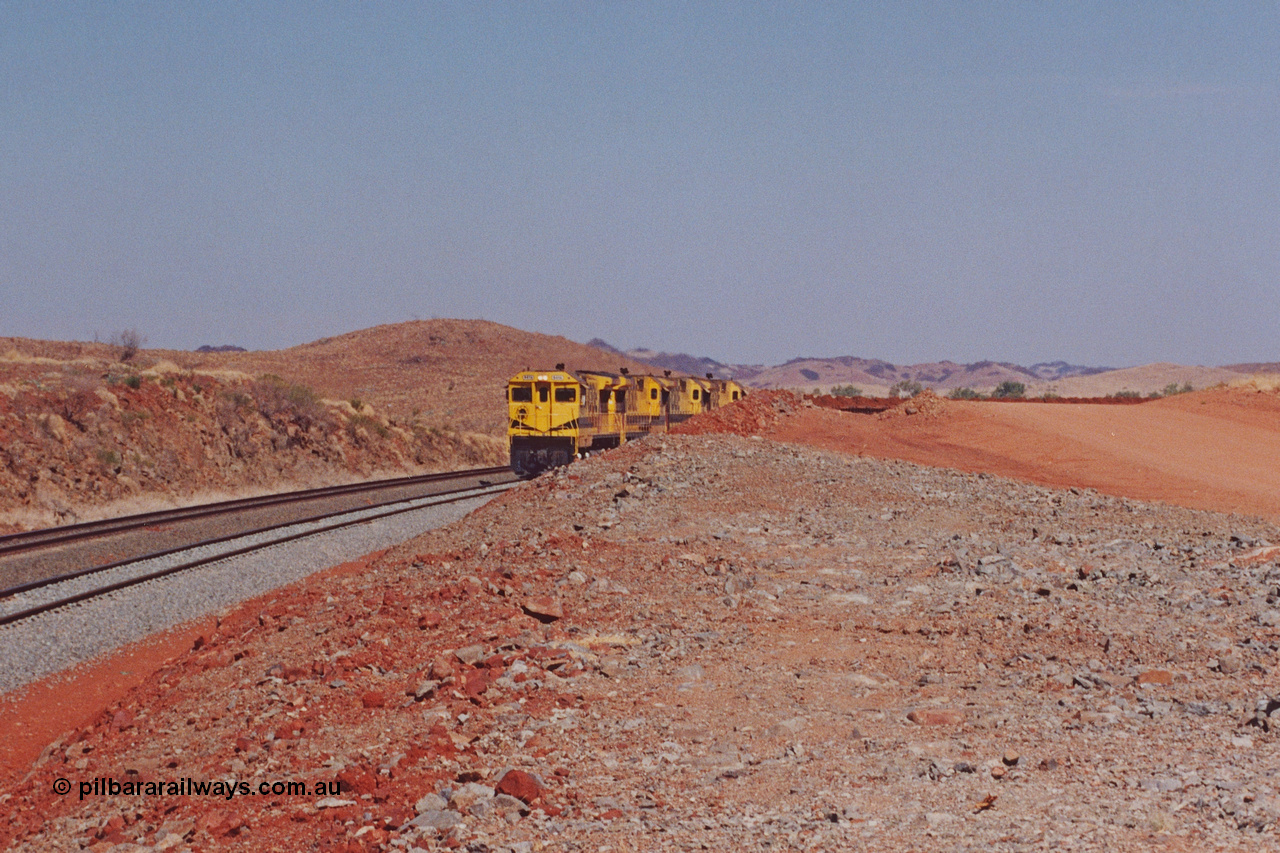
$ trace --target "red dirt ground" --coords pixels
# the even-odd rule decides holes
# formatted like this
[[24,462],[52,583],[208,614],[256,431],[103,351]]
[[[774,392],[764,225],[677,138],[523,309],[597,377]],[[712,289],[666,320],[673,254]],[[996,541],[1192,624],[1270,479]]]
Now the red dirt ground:
[[[0,698],[0,781],[9,783],[21,778],[47,745],[64,732],[85,725],[145,682],[153,673],[189,651],[200,638],[209,637],[218,626],[217,617],[211,616],[191,621],[130,644],[90,662],[50,676]],[[384,552],[379,551],[320,572],[318,578],[362,572]]]
[[893,458],[973,472],[989,472],[1046,485],[1089,487],[1105,493],[1196,508],[1250,514],[1280,520],[1280,394],[1241,389],[1215,389],[1129,406],[1029,402],[1015,406],[991,405],[985,402],[947,401],[940,414],[930,417],[883,417],[807,408],[777,423],[768,438],[883,458]]

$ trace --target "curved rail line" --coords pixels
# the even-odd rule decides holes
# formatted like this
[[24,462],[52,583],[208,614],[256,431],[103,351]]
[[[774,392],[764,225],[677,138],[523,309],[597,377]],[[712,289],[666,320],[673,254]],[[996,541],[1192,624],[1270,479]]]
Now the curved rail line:
[[[0,590],[0,600],[128,565],[300,525],[313,524],[327,519],[361,514],[357,517],[278,537],[117,581],[0,616],[0,627],[44,613],[132,586],[277,545],[392,516],[506,491],[518,483],[506,467],[455,472],[445,475],[428,475],[434,480],[473,478],[485,474],[507,475],[508,481],[466,487],[413,498],[400,498],[355,509],[347,509],[289,521],[110,563],[43,579]],[[370,515],[369,511],[381,507],[397,507]],[[382,488],[393,487],[387,484],[406,485],[395,481],[382,481]],[[222,512],[236,512],[236,508],[224,508]]]
[[22,532],[0,536],[0,556],[46,546],[123,532],[167,522],[183,521],[252,509],[398,487],[404,487],[466,477],[499,476],[510,473],[509,467],[501,466],[370,481],[229,500],[195,506],[163,510]]

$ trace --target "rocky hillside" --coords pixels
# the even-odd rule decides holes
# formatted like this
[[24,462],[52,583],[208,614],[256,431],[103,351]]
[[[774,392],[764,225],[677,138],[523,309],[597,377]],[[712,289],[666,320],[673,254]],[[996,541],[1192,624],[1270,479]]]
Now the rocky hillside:
[[548,368],[563,362],[571,369],[617,370],[621,366],[641,370],[642,363],[559,337],[528,332],[482,320],[429,320],[378,326],[278,351],[234,353],[182,354],[179,362],[198,367],[236,370],[254,376],[269,373],[313,388],[328,398],[370,402],[394,418],[415,420],[442,429],[484,433],[499,437],[505,434],[504,386],[511,375],[527,368]]
[[763,365],[727,364],[711,358],[680,353],[661,352],[644,348],[640,348],[623,351],[616,348],[599,338],[595,338],[588,342],[589,346],[608,352],[637,360],[652,366],[694,376],[701,376],[711,372],[715,377],[732,379],[749,384],[760,373],[767,368]]
[[87,345],[47,345],[26,348],[41,354],[24,353],[13,347],[0,361],[0,530],[67,522],[121,511],[136,510],[249,490],[263,491],[390,474],[504,463],[504,442],[491,436],[444,429],[409,418],[389,417],[369,402],[323,399],[313,388],[277,377],[186,369],[143,353],[134,358],[151,366],[110,361],[110,350]]

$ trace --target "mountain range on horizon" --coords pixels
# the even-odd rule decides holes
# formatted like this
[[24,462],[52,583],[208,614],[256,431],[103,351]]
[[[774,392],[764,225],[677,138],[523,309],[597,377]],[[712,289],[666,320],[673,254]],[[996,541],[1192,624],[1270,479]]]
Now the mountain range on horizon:
[[1065,396],[1098,396],[1125,391],[1149,394],[1172,384],[1202,388],[1251,374],[1280,372],[1280,363],[1256,363],[1210,367],[1160,363],[1125,368],[1079,365],[1060,360],[1036,363],[1029,366],[986,360],[964,364],[948,360],[902,365],[883,360],[854,356],[822,357],[796,357],[776,366],[725,363],[708,357],[662,352],[644,348],[620,349],[597,337],[586,343],[590,347],[672,371],[696,375],[708,373],[763,388],[825,388],[854,385],[869,394],[880,395],[899,382],[914,382],[942,392],[964,387],[980,391],[994,388],[1004,381],[1026,384],[1029,394],[1056,393]]
[[[434,424],[497,435],[505,427],[502,418],[490,405],[514,372],[566,362],[576,369],[649,371],[666,369],[686,374],[732,378],[753,387],[824,393],[853,385],[867,396],[887,396],[899,382],[918,383],[944,394],[966,387],[985,394],[1006,380],[1024,384],[1027,396],[1100,397],[1129,392],[1146,397],[1167,392],[1170,387],[1201,389],[1280,372],[1280,362],[1262,362],[1211,367],[1160,363],[1115,369],[1051,361],[1024,366],[1006,362],[984,361],[963,364],[948,360],[906,365],[855,356],[795,358],[778,365],[730,364],[706,357],[640,348],[623,351],[596,337],[587,344],[486,321],[437,319],[388,324],[321,339],[282,350],[248,352],[233,343],[201,347],[203,351],[141,350],[135,362],[167,361],[181,369],[235,370],[248,376],[272,375],[308,386],[325,398],[368,400],[393,417],[429,417]],[[107,344],[0,337],[0,361],[110,359],[115,346]]]
[[1076,376],[1086,376],[1117,370],[1113,367],[1073,365],[1065,361],[1042,362],[1026,367],[1012,363],[986,360],[969,364],[960,364],[949,360],[900,366],[881,359],[872,359],[855,356],[821,357],[797,357],[775,366],[727,363],[710,358],[682,353],[660,352],[645,348],[622,350],[599,338],[593,338],[587,345],[659,367],[693,375],[712,374],[767,387],[771,386],[772,372],[798,371],[803,380],[820,381],[823,374],[835,370],[851,370],[864,373],[870,383],[905,380],[933,384],[942,387],[963,387],[948,383],[951,378],[963,379],[1009,373],[1011,378],[1021,377],[1022,381],[1054,381]]

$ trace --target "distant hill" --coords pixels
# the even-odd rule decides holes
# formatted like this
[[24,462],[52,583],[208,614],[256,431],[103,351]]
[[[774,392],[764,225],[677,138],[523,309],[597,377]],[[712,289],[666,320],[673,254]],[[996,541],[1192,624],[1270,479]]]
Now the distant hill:
[[1147,396],[1174,384],[1205,388],[1251,374],[1280,373],[1280,362],[1231,365],[1223,367],[1187,366],[1163,363],[1128,368],[1076,365],[1062,360],[1036,363],[1030,366],[985,360],[966,364],[946,361],[901,365],[878,359],[853,356],[795,358],[776,366],[730,364],[699,356],[661,352],[640,348],[622,351],[597,338],[588,345],[641,361],[658,368],[697,375],[709,372],[743,382],[754,387],[828,391],[835,386],[854,385],[871,396],[884,396],[899,382],[915,382],[943,393],[962,387],[985,393],[1007,380],[1024,384],[1028,396],[1050,395],[1092,397],[1130,391]]
[[587,346],[625,356],[659,368],[695,375],[713,374],[718,377],[732,378],[755,387],[811,390],[815,387],[826,389],[838,385],[857,385],[870,394],[887,394],[891,387],[901,381],[918,382],[925,386],[944,391],[959,387],[992,388],[1004,381],[1016,381],[1028,384],[1103,373],[1112,368],[1074,365],[1061,361],[1038,363],[1029,368],[1010,363],[984,361],[968,364],[945,361],[908,365],[897,365],[884,360],[850,356],[824,358],[799,357],[775,366],[724,363],[710,358],[680,353],[660,352],[645,348],[621,350],[596,337]]
[[198,359],[206,366],[218,366],[255,375],[273,374],[310,387],[326,397],[345,400],[358,399],[389,415],[453,429],[499,435],[506,434],[504,391],[509,376],[528,368],[550,368],[563,361],[569,369],[590,369],[615,372],[621,367],[643,372],[645,364],[563,338],[530,332],[487,321],[438,319],[381,325],[281,350],[235,353],[185,354],[183,361]]
[[701,376],[711,372],[715,377],[734,379],[740,382],[748,382],[765,367],[758,365],[726,364],[707,357],[701,357],[680,353],[658,352],[643,348],[624,351],[616,348],[599,338],[594,338],[586,345],[605,351],[618,354],[655,367],[693,376]]
[[[130,364],[142,370],[161,362],[183,370],[195,370],[244,379],[270,375],[311,389],[324,398],[365,403],[381,414],[428,428],[506,436],[505,384],[512,375],[527,368],[548,369],[561,362],[569,368],[617,372],[620,366],[642,373],[653,369],[643,362],[556,336],[529,332],[487,321],[438,319],[381,325],[278,350],[218,351],[141,350]],[[94,361],[113,358],[117,348],[105,343],[60,342],[0,337],[0,364],[38,359]]]
[[1280,362],[1257,362],[1253,363],[1247,363],[1227,365],[1223,366],[1223,369],[1229,370],[1248,375],[1257,374],[1280,374]]
[[944,361],[907,365],[897,365],[883,360],[844,356],[833,358],[797,358],[775,367],[764,370],[752,378],[751,384],[763,387],[786,388],[808,388],[851,384],[863,388],[867,393],[882,394],[899,382],[918,382],[922,385],[937,390],[947,390],[960,387],[994,387],[1004,381],[1032,382],[1040,379],[1026,368],[1013,364],[988,361],[966,364]]
[[1064,361],[1054,361],[1034,364],[1027,368],[1029,372],[1044,381],[1055,381],[1078,376],[1088,376],[1107,372],[1116,369],[1109,367],[1089,367],[1070,364]]
[[1059,381],[1028,385],[1028,396],[1034,396],[1050,392],[1066,397],[1097,397],[1128,391],[1146,396],[1161,391],[1172,383],[1181,386],[1189,385],[1194,389],[1199,390],[1230,382],[1246,375],[1228,368],[1180,365],[1171,363],[1155,363],[1147,365],[1110,370],[1093,374],[1071,376]]

